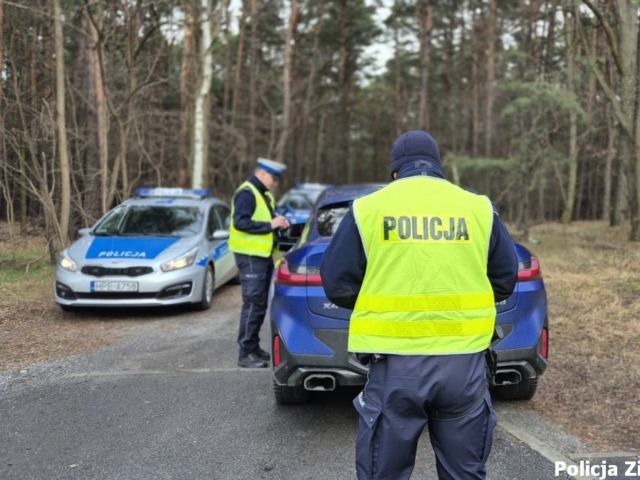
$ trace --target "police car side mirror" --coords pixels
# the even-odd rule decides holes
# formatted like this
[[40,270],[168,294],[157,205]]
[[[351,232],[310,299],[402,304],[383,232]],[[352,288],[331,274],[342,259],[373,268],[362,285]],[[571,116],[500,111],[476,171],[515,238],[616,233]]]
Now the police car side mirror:
[[229,239],[229,231],[227,230],[215,230],[211,236],[212,241],[213,240],[224,240]]
[[90,233],[91,229],[92,228],[82,228],[78,230],[78,235],[80,236],[84,236]]

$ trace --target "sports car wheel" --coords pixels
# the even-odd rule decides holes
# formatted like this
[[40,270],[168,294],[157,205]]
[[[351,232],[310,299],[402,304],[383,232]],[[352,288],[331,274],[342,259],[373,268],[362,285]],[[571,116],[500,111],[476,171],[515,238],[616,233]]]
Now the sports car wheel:
[[196,310],[202,311],[207,310],[211,307],[214,293],[215,280],[213,268],[209,264],[206,269],[202,287],[202,293],[200,302],[194,304],[193,307]]
[[295,387],[279,385],[273,380],[272,382],[274,395],[276,402],[283,405],[304,404],[310,399],[310,392],[306,390],[301,386],[293,386]]

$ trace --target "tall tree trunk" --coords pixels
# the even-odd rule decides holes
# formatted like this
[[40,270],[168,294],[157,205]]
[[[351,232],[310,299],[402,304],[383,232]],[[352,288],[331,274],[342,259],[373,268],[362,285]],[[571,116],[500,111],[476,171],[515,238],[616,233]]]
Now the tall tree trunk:
[[[95,106],[96,112],[97,142],[99,159],[100,179],[100,196],[101,200],[102,214],[106,213],[109,208],[107,204],[108,188],[108,142],[107,111],[105,99],[102,58],[102,41],[101,36],[103,16],[102,3],[98,2],[98,24],[95,23],[95,19],[92,17],[89,22],[90,37],[92,42],[90,51],[91,57],[91,67],[94,80]],[[87,14],[90,15],[90,13],[87,6]]]
[[431,34],[433,26],[433,5],[431,0],[419,0],[416,5],[416,15],[418,23],[419,38],[420,44],[420,62],[421,80],[419,96],[419,104],[418,127],[421,130],[429,130],[428,92],[429,77]]
[[[242,0],[242,8],[239,23],[238,46],[236,58],[236,63],[234,75],[233,97],[230,122],[232,127],[237,127],[238,123],[238,114],[240,106],[240,101],[243,94],[242,89],[242,85],[244,58],[244,46],[247,18],[249,11],[248,0]],[[246,152],[245,147],[241,152],[237,148],[237,178],[240,179],[244,176],[243,167],[246,160],[245,156]],[[247,144],[242,137],[242,144]]]
[[449,143],[450,149],[454,154],[458,152],[458,137],[456,125],[458,96],[458,84],[457,77],[454,73],[455,69],[455,47],[454,36],[457,28],[456,15],[458,4],[457,0],[453,0],[453,4],[449,11],[449,21],[445,33],[445,38],[447,54],[446,62],[445,66],[446,76],[447,96],[448,100],[445,104],[446,120],[448,127]]
[[[320,37],[322,30],[322,23],[324,12],[325,0],[320,0],[317,11],[311,59],[310,72],[307,81],[307,86],[305,100],[303,107],[301,131],[301,149],[298,153],[298,158],[305,162],[304,177],[304,181],[310,181],[309,174],[311,171],[312,153],[313,151],[311,147],[312,139],[309,131],[312,130],[315,120],[316,115],[310,115],[312,103],[314,99],[314,93],[316,86],[316,79],[319,61],[320,45]],[[315,181],[319,181],[316,176]]]
[[182,53],[180,81],[180,104],[181,124],[179,138],[178,171],[178,185],[185,188],[189,184],[190,156],[192,114],[193,110],[192,103],[192,88],[195,74],[194,57],[196,54],[196,45],[194,33],[197,9],[194,0],[184,0],[183,5],[185,18],[184,19],[184,33]]
[[621,133],[620,148],[615,164],[615,179],[612,197],[613,208],[610,219],[610,226],[617,226],[621,224],[625,221],[625,213],[629,205],[628,196],[628,191],[626,165],[628,162],[628,142],[624,141],[623,135]]
[[400,46],[399,31],[399,22],[398,18],[399,12],[400,0],[395,0],[396,12],[393,21],[394,43],[395,59],[394,57],[395,71],[395,88],[394,86],[395,98],[396,126],[396,136],[401,135],[405,130],[405,110],[403,98],[402,59],[402,54]]
[[64,248],[68,244],[71,199],[70,170],[66,130],[65,82],[64,59],[64,52],[63,21],[60,0],[52,0],[53,2],[55,29],[54,40],[55,44],[56,80],[56,102],[58,133],[58,149],[60,166],[61,188],[61,199],[59,223],[60,227],[59,236],[60,248]]
[[485,132],[484,153],[485,157],[490,158],[492,154],[493,120],[493,107],[495,96],[495,52],[497,17],[497,0],[489,0],[489,12],[487,36],[487,49],[486,70],[487,74],[486,87],[486,103],[484,124]]
[[477,14],[474,8],[472,19],[471,41],[472,59],[472,157],[476,158],[479,152],[480,118],[480,98],[480,82],[478,65],[480,61],[478,53],[478,48],[476,47],[478,36]]
[[[78,177],[78,182],[82,189],[82,208],[85,221],[92,224],[103,215],[102,176],[100,161],[100,151],[98,147],[98,121],[96,99],[95,52],[92,37],[93,28],[90,9],[86,7],[81,10],[81,28],[82,34],[78,36],[77,49],[77,54],[74,59],[74,67],[71,71],[72,79],[71,83],[75,88],[69,90],[71,99],[75,98],[74,91],[79,92],[77,109],[73,114],[77,116],[79,121],[72,117],[79,127],[73,136],[73,144],[79,144],[77,150],[79,154],[75,159],[76,165],[82,172]],[[75,170],[71,164],[71,177]],[[69,161],[74,161],[73,155]],[[81,137],[81,141],[74,140]]]
[[248,9],[247,4],[248,0],[243,0],[242,7],[242,12],[239,21],[238,48],[236,58],[236,65],[234,77],[233,98],[231,116],[231,125],[237,125],[237,117],[240,104],[240,100],[242,96],[242,75],[244,51],[244,44],[246,25],[246,20]]
[[291,11],[286,36],[284,54],[283,85],[283,110],[281,132],[277,148],[277,160],[283,163],[288,139],[291,126],[290,122],[291,112],[291,78],[292,46],[294,35],[294,31],[297,27],[298,5],[297,0],[291,0]]
[[250,48],[249,94],[249,128],[248,151],[248,156],[251,162],[256,158],[257,106],[257,101],[259,97],[258,87],[260,62],[259,55],[260,44],[258,36],[259,32],[260,13],[258,0],[251,0],[251,25]]
[[229,107],[230,99],[231,77],[232,64],[231,57],[231,17],[230,0],[225,0],[224,8],[225,16],[224,14],[225,36],[225,57],[224,82],[223,105],[223,123],[228,125],[229,119]]
[[214,14],[213,7],[211,0],[200,0],[200,23],[202,31],[202,37],[200,49],[200,56],[202,68],[200,81],[195,103],[193,124],[194,126],[192,188],[202,188],[207,184],[206,174],[208,163],[208,122],[210,107],[209,102],[211,86],[213,75],[213,45],[214,39],[212,18]]
[[604,180],[604,187],[602,211],[602,220],[610,220],[612,217],[611,205],[612,189],[612,167],[615,156],[615,130],[613,122],[613,118],[611,104],[607,103],[605,110],[605,115],[607,123],[607,150],[605,159]]
[[[12,224],[14,214],[9,190],[8,171],[5,143],[6,141],[4,121],[4,96],[3,81],[0,77],[0,164],[2,168],[1,177],[2,175],[2,182],[0,185],[6,204],[7,221]],[[4,31],[3,27],[4,23],[4,0],[0,0],[0,66],[4,65]],[[11,225],[9,229],[10,235],[12,231]]]
[[[349,0],[341,0],[340,49],[339,74],[339,89],[340,101],[338,110],[337,135],[337,154],[335,160],[335,183],[351,183],[351,178],[353,170],[353,166],[349,157],[349,132],[351,123],[350,118],[351,107],[350,106],[350,97],[352,82],[353,71],[351,63],[352,61],[352,41],[350,29],[350,15]],[[346,179],[344,175],[346,165]]]
[[[575,200],[578,168],[577,124],[577,112],[572,108],[569,113],[569,154],[568,158],[569,170],[569,174],[567,190],[567,200],[564,207],[561,220],[563,224],[570,224],[573,213]],[[575,69],[575,61],[574,57],[575,53],[574,42],[575,18],[567,11],[571,8],[569,2],[565,14],[565,40],[566,44],[565,51],[565,57],[567,64],[567,81],[569,90],[574,88],[576,74]]]

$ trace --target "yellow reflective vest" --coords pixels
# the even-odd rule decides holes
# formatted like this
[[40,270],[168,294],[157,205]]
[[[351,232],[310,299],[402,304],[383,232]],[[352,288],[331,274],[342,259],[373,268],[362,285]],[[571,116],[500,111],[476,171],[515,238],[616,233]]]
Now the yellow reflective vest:
[[488,248],[493,221],[493,208],[488,198],[468,192],[444,180],[422,175],[394,181],[383,189],[354,201],[353,210],[367,258],[366,274],[350,321],[348,350],[354,352],[429,355],[473,353],[487,349],[493,333],[496,313],[493,291],[487,275]]
[[[261,234],[249,233],[241,231],[235,228],[233,223],[234,213],[234,202],[232,202],[231,220],[229,246],[230,251],[237,253],[248,255],[253,255],[263,257],[271,257],[274,244],[274,236],[273,232]],[[271,212],[263,196],[252,183],[246,181],[236,190],[235,195],[242,190],[247,189],[253,193],[256,201],[256,208],[251,218],[253,221],[262,222],[272,222]],[[266,195],[271,205],[271,210],[275,209],[275,202],[271,193],[267,191]]]

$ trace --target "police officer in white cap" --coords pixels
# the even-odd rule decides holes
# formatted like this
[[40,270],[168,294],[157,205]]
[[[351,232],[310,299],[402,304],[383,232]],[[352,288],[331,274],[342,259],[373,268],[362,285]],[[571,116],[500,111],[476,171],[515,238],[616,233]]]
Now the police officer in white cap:
[[238,338],[239,350],[238,366],[248,368],[265,368],[270,358],[270,354],[259,347],[259,334],[267,309],[269,285],[274,266],[272,256],[277,243],[277,230],[289,228],[289,221],[283,216],[275,214],[275,202],[270,190],[276,189],[280,176],[286,168],[285,164],[259,157],[254,174],[237,189],[233,197],[229,247],[234,254],[240,273],[243,301]]

